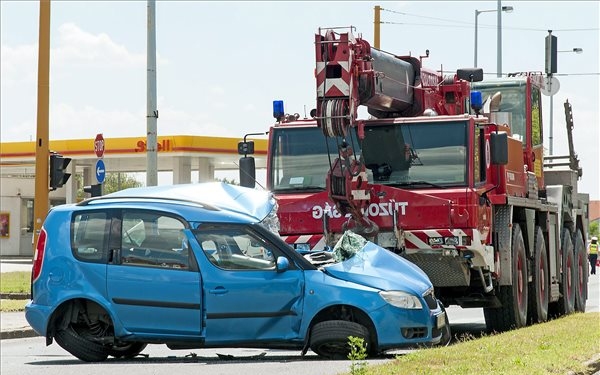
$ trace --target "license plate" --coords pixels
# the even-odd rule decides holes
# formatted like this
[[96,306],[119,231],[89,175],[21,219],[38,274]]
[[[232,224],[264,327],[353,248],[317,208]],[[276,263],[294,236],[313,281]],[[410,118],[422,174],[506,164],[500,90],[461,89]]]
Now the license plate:
[[436,319],[436,325],[437,329],[440,329],[446,325],[446,314],[447,313],[443,312],[437,316]]

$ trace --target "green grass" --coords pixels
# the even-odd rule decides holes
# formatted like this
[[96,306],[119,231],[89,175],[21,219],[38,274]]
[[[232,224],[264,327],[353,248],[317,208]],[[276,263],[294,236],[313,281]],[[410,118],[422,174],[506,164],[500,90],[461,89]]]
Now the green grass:
[[24,311],[25,304],[29,301],[27,300],[21,300],[5,299],[1,299],[0,302],[0,311],[3,312],[15,312]]
[[31,272],[27,271],[18,271],[16,272],[12,272],[0,273],[0,293],[30,293],[30,286]]
[[[499,334],[485,336],[481,339],[466,341],[446,347],[419,350],[406,355],[400,356],[390,363],[369,367],[367,374],[376,375],[409,374],[430,374],[434,375],[449,374],[527,374],[566,374],[570,371],[580,374],[591,374],[598,370],[600,347],[600,313],[576,313],[553,321]],[[595,357],[596,362],[595,369],[588,367],[583,363]]]

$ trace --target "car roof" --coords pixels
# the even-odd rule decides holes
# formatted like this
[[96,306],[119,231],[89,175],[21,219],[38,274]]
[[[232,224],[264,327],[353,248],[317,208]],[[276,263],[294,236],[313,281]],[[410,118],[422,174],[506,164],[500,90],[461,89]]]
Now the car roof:
[[247,188],[221,182],[201,183],[146,187],[126,189],[99,197],[91,198],[77,204],[77,207],[86,208],[134,208],[153,209],[172,212],[178,214],[188,221],[240,222],[258,222],[265,218],[274,207],[275,201],[271,194],[266,191]]

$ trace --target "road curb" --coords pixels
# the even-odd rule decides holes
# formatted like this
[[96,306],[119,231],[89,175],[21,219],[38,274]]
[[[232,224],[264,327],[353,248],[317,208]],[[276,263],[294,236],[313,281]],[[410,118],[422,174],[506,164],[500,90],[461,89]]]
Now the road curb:
[[12,339],[25,338],[39,336],[34,330],[30,328],[25,328],[27,329],[19,329],[8,331],[4,331],[0,332],[0,340]]
[[22,300],[27,300],[31,299],[31,297],[29,293],[0,293],[0,299]]

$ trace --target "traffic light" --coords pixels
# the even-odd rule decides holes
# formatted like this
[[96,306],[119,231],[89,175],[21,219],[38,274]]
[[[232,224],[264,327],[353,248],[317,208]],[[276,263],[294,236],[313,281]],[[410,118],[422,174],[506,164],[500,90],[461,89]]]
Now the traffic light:
[[102,196],[102,184],[96,184],[94,185],[86,186],[85,185],[83,189],[85,193],[87,193],[91,194],[91,197],[95,197]]
[[545,41],[545,72],[549,75],[557,72],[557,37],[551,34],[551,30],[549,30],[549,35],[546,36]]
[[71,174],[65,172],[68,165],[71,161],[71,158],[65,158],[61,155],[54,153],[50,154],[50,188],[52,191],[58,188],[63,186],[68,180]]

